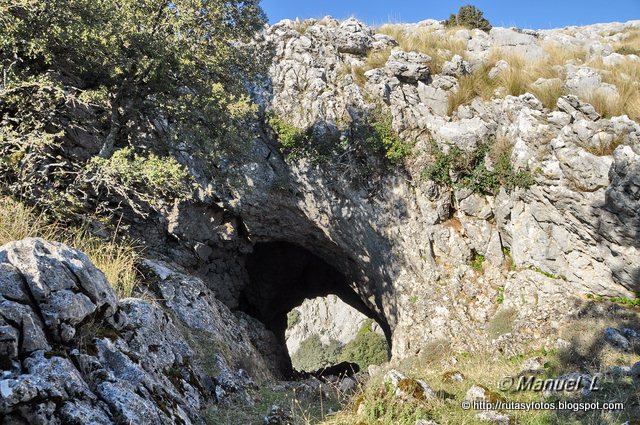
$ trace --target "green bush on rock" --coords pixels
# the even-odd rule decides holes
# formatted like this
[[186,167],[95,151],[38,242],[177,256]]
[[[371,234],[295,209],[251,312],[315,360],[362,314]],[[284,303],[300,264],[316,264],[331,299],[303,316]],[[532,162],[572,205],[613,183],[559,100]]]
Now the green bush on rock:
[[101,157],[110,158],[130,121],[145,115],[161,116],[173,121],[182,134],[206,133],[208,141],[214,135],[223,136],[229,129],[229,123],[252,111],[246,88],[266,68],[267,58],[250,43],[267,20],[257,0],[166,1],[108,0],[98,2],[87,0],[16,0],[11,2],[0,2],[0,60],[3,70],[2,90],[10,90],[22,81],[35,76],[52,75],[70,85],[73,92],[88,91],[84,98],[101,104],[107,113],[107,128],[101,151]]
[[388,346],[385,337],[373,331],[373,320],[369,319],[362,326],[352,341],[345,345],[340,356],[340,361],[347,361],[356,363],[360,366],[361,370],[365,370],[370,364],[380,365],[388,360]]
[[511,148],[501,150],[493,149],[496,141],[492,140],[487,143],[481,144],[473,151],[467,152],[455,146],[451,147],[446,154],[436,143],[432,143],[432,154],[434,158],[433,162],[425,168],[422,174],[423,178],[447,186],[467,187],[476,193],[495,195],[503,187],[508,190],[512,190],[516,188],[528,188],[534,184],[535,180],[528,170],[514,170],[510,160]]
[[98,179],[106,184],[121,186],[125,189],[168,199],[182,199],[189,196],[191,178],[186,168],[180,164],[172,157],[160,157],[153,154],[146,156],[139,155],[130,148],[124,148],[115,152],[111,158],[107,159],[94,157],[89,164],[89,168],[93,170]]

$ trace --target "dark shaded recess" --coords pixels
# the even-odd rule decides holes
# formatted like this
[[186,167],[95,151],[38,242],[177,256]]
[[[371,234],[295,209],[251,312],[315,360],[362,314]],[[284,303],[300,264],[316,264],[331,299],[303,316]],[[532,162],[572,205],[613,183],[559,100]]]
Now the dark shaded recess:
[[[382,327],[390,347],[391,341],[391,332],[388,323],[366,305],[350,285],[345,276],[325,261],[304,248],[288,242],[267,242],[255,244],[253,253],[247,257],[246,266],[250,281],[242,291],[239,302],[239,309],[261,321],[267,328],[273,332],[283,346],[285,345],[285,333],[287,326],[287,314],[305,300],[334,294],[347,304],[374,320]],[[284,376],[293,376],[290,358],[282,362]]]

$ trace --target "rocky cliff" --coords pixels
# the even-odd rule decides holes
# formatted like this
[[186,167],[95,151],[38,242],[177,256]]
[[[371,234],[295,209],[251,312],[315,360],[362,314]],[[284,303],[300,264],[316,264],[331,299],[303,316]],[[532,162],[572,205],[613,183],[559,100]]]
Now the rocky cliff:
[[[2,369],[0,409],[6,423],[197,423],[206,404],[235,393],[247,399],[255,383],[269,381],[292,372],[285,346],[286,315],[306,299],[333,294],[381,326],[395,360],[415,356],[439,340],[456,350],[520,354],[533,347],[558,348],[568,343],[559,337],[563,327],[588,315],[622,316],[620,307],[601,309],[593,299],[634,299],[640,285],[640,125],[627,115],[600,114],[586,98],[593,93],[614,103],[629,94],[611,82],[612,73],[638,70],[639,56],[614,52],[612,46],[640,27],[638,22],[538,31],[493,28],[488,34],[479,30],[448,32],[433,20],[402,27],[396,38],[427,31],[431,40],[452,41],[461,54],[442,48],[437,57],[422,52],[402,50],[400,41],[352,19],[342,22],[327,18],[303,22],[284,21],[265,30],[265,40],[275,53],[266,89],[254,94],[264,111],[308,136],[287,155],[282,134],[262,121],[251,124],[255,135],[241,155],[222,155],[218,163],[204,165],[183,146],[171,151],[190,170],[198,184],[195,199],[160,205],[141,216],[120,199],[131,234],[146,241],[145,284],[150,299],[117,300],[104,277],[81,253],[61,245],[31,238],[1,248],[0,342]],[[582,52],[555,66],[556,75],[536,78],[537,86],[560,84],[563,93],[551,105],[529,92],[511,96],[502,74],[517,71],[515,62],[537,63],[552,59],[550,47]],[[366,145],[375,114],[390,116],[390,129],[410,152],[395,161]],[[486,80],[496,81],[493,93],[456,104],[451,100],[467,89],[471,76],[489,63]],[[69,137],[75,159],[95,154],[95,146]],[[638,83],[633,74],[617,75],[637,93]],[[371,57],[382,52],[384,60],[373,67]]]

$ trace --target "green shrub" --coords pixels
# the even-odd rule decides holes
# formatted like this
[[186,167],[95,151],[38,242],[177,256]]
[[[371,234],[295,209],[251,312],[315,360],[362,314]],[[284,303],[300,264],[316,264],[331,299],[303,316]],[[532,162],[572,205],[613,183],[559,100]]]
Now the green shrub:
[[159,157],[153,154],[145,157],[136,153],[130,148],[124,148],[117,151],[108,159],[93,157],[88,167],[93,170],[99,179],[110,185],[120,185],[128,190],[134,190],[140,193],[149,191],[151,196],[159,196],[169,199],[179,199],[188,197],[190,193],[190,186],[191,178],[186,168],[180,164],[172,157]]
[[471,265],[473,269],[477,272],[479,272],[483,270],[483,265],[486,260],[485,256],[480,254],[476,254],[472,260]]
[[314,334],[302,341],[297,351],[291,357],[293,367],[297,370],[311,372],[333,364],[338,363],[341,351],[341,345],[339,341],[331,339],[328,344],[323,344],[318,334]]
[[442,23],[447,27],[451,27],[462,26],[471,29],[479,29],[485,31],[491,31],[492,26],[487,19],[483,17],[483,12],[472,5],[465,5],[460,8],[457,15],[451,14],[449,19]]
[[289,329],[296,325],[299,322],[300,318],[300,312],[296,309],[291,310],[287,315],[287,328]]
[[293,154],[301,149],[303,144],[307,140],[304,130],[298,128],[293,125],[286,122],[282,119],[272,114],[267,120],[268,123],[275,133],[279,142],[282,147],[283,151],[288,152]]
[[361,370],[365,370],[369,365],[374,364],[378,365],[388,361],[388,346],[385,338],[372,330],[373,320],[369,319],[362,326],[359,330],[354,339],[345,345],[340,356],[340,361],[348,361],[356,363],[360,366]]
[[392,117],[388,114],[384,114],[380,109],[373,114],[373,118],[370,127],[369,135],[366,142],[376,151],[383,153],[388,160],[393,164],[397,164],[402,162],[407,157],[411,154],[412,148],[411,144],[401,139],[397,133],[393,130],[392,123]]
[[109,158],[122,137],[121,130],[138,114],[152,112],[154,117],[164,116],[182,128],[204,128],[209,136],[243,117],[253,110],[249,105],[247,87],[249,83],[257,81],[266,68],[267,54],[251,41],[267,20],[257,0],[166,1],[106,0],[97,2],[85,0],[18,0],[0,3],[0,61],[11,79],[23,79],[27,76],[48,73],[63,75],[78,88],[90,88],[96,95],[90,98],[107,100],[109,126],[100,155]]
[[[432,154],[435,160],[423,170],[422,176],[426,179],[447,186],[467,187],[475,193],[496,195],[502,186],[509,191],[519,187],[527,188],[536,183],[530,172],[525,170],[514,171],[510,161],[510,149],[497,153],[492,153],[492,148],[495,142],[493,140],[488,143],[479,145],[476,149],[470,152],[463,151],[456,146],[451,147],[448,153],[444,153],[436,143],[432,143]],[[492,169],[488,168],[486,162],[488,158],[492,159],[493,165]],[[494,158],[490,158],[493,154]]]

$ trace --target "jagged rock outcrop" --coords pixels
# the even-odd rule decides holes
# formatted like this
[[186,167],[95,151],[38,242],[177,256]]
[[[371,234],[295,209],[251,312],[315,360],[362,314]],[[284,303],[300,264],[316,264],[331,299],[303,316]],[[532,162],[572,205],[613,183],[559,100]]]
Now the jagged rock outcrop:
[[[286,344],[290,355],[296,352],[301,342],[313,335],[318,335],[323,343],[327,344],[331,340],[339,341],[343,346],[353,340],[359,330],[368,319],[365,315],[354,309],[334,295],[330,295],[326,297],[307,300],[294,310],[286,333]],[[373,328],[382,335],[382,331],[377,325]]]
[[[446,115],[447,97],[457,86],[454,68],[466,73],[466,64],[445,66],[448,75],[429,75],[426,66],[431,58],[394,50],[385,66],[365,73],[366,84],[361,88],[349,73],[334,72],[341,66],[363,64],[364,55],[340,53],[333,32],[340,24],[328,18],[311,24],[302,35],[287,21],[272,26],[267,34],[276,46],[276,57],[272,67],[273,99],[268,107],[300,128],[312,126],[321,134],[329,128],[339,132],[342,120],[355,121],[378,101],[388,105],[395,129],[404,137],[416,140],[413,159],[409,161],[410,184],[399,173],[382,181],[373,201],[352,188],[331,184],[338,178],[327,169],[321,169],[301,161],[292,165],[291,182],[301,196],[294,207],[337,246],[329,255],[317,240],[300,242],[354,278],[357,291],[393,327],[393,354],[402,356],[419,350],[419,345],[440,337],[465,345],[484,344],[483,328],[495,317],[500,318],[500,310],[495,302],[500,287],[518,315],[506,339],[545,336],[544,327],[556,328],[563,313],[535,326],[542,304],[566,312],[567,305],[555,302],[560,294],[542,289],[548,285],[559,285],[566,304],[580,303],[583,294],[592,293],[608,296],[632,296],[640,283],[637,270],[638,250],[636,214],[615,209],[611,197],[624,196],[617,205],[636,205],[635,190],[618,190],[633,184],[622,169],[632,166],[640,150],[640,126],[626,116],[602,119],[591,106],[571,96],[560,97],[557,110],[548,110],[531,94],[473,102],[456,110],[452,118]],[[477,196],[463,190],[451,192],[419,179],[420,164],[430,163],[428,143],[433,140],[446,151],[448,145],[470,152],[490,138],[504,140],[512,146],[511,161],[517,169],[531,169],[537,183],[529,190],[502,191],[495,196]],[[533,58],[542,54],[542,42],[572,43],[584,48],[603,36],[595,34],[601,27],[575,28],[574,35],[561,36],[561,31],[522,32],[496,28],[487,34],[477,30],[458,35],[467,40],[468,53],[480,63],[493,46]],[[586,68],[569,68],[565,85],[576,93],[599,78]],[[278,230],[264,231],[250,210],[241,213],[250,227],[268,238]],[[482,255],[491,271],[479,275],[468,266],[474,255]],[[534,301],[510,296],[509,287],[541,295]],[[507,275],[498,272],[506,251],[517,270]],[[339,253],[352,259],[360,273],[353,275],[353,264],[347,268],[331,257]],[[257,168],[252,175],[252,181],[268,181],[270,171]],[[611,155],[593,153],[615,142],[622,145]],[[284,205],[280,196],[270,196],[269,205]],[[610,26],[620,30],[637,26],[637,22]],[[593,54],[609,55],[610,49],[591,49]],[[630,226],[620,226],[623,215]],[[304,41],[306,48],[292,49]],[[389,39],[382,48],[394,46]]]
[[[254,384],[234,362],[242,360],[244,365],[256,364],[251,373],[256,378],[272,376],[230,312],[218,301],[214,300],[198,280],[180,281],[179,273],[155,266],[163,276],[160,284],[168,306],[180,320],[175,322],[157,303],[133,298],[118,301],[113,290],[103,275],[83,253],[61,244],[40,239],[26,239],[0,247],[0,267],[2,271],[0,290],[0,415],[5,423],[53,424],[84,424],[139,423],[143,424],[202,423],[200,412],[212,400],[221,401],[228,392],[243,392],[243,386]],[[199,331],[211,346],[206,353],[199,352],[199,341],[184,339]],[[215,362],[216,370],[207,369],[204,361]],[[234,358],[227,360],[219,351],[225,351]]]

